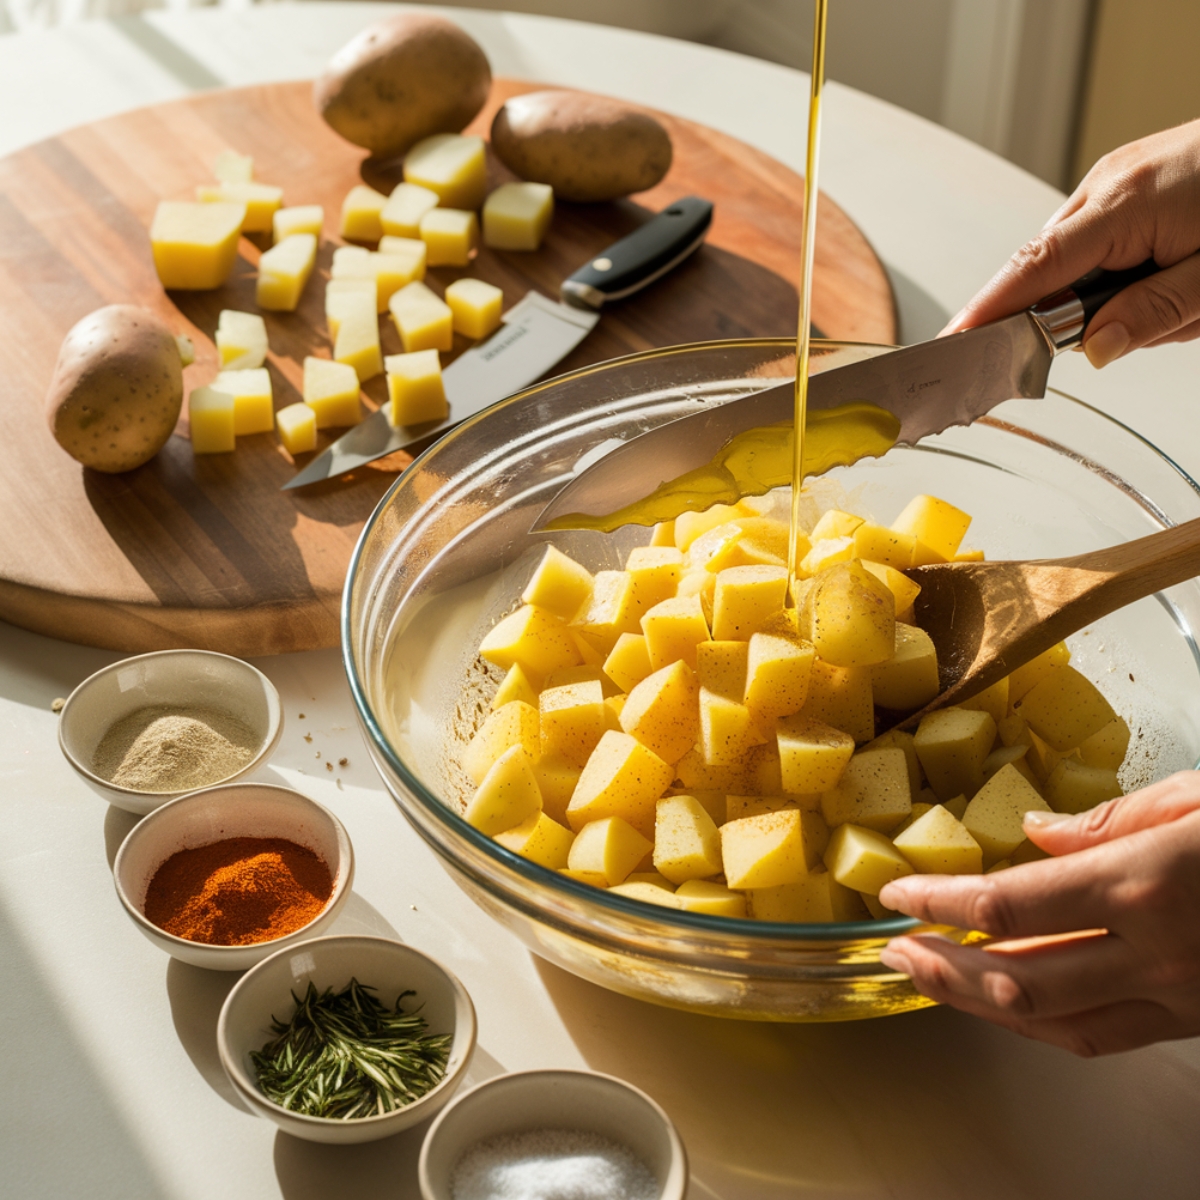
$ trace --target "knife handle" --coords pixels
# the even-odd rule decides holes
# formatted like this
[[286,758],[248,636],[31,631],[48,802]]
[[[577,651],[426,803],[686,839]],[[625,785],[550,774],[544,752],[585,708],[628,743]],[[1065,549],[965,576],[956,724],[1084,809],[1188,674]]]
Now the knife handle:
[[677,201],[651,219],[634,232],[614,243],[563,282],[561,289],[562,300],[572,306],[597,310],[612,301],[624,298],[640,290],[669,271],[700,246],[711,223],[714,205],[693,195]]
[[1052,342],[1056,353],[1074,347],[1080,343],[1090,321],[1103,306],[1125,288],[1158,272],[1160,268],[1151,257],[1135,267],[1118,271],[1107,271],[1096,268],[1062,291],[1041,301],[1030,310]]

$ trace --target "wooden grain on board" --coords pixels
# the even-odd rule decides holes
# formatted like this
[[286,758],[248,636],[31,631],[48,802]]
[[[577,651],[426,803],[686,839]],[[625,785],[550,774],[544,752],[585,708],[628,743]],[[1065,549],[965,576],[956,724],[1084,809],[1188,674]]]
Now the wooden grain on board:
[[[85,470],[56,446],[43,416],[44,398],[62,337],[85,314],[110,302],[144,304],[197,344],[197,362],[184,373],[188,388],[209,382],[218,368],[212,337],[222,308],[254,310],[254,276],[263,241],[245,238],[230,283],[211,292],[165,294],[154,273],[146,230],[159,199],[189,198],[223,148],[254,155],[257,179],[283,186],[286,204],[323,203],[327,219],[316,272],[295,314],[266,314],[276,408],[299,400],[303,358],[332,353],[323,318],[323,282],[328,276],[342,197],[360,179],[386,190],[399,178],[329,131],[313,110],[309,84],[291,83],[206,93],[87,125],[0,160],[0,433],[5,457],[0,486],[0,618],[66,640],[131,652],[188,645],[250,656],[335,645],[341,588],[358,531],[407,460],[402,454],[308,490],[279,491],[296,466],[271,433],[242,438],[232,454],[193,456],[184,420],[155,460],[116,477]],[[559,206],[542,251],[522,254],[482,250],[469,270],[433,269],[428,280],[436,291],[466,273],[503,287],[507,308],[533,287],[555,297],[561,280],[613,241],[683,194],[702,195],[715,203],[715,220],[703,250],[645,292],[614,307],[555,373],[647,348],[720,338],[794,335],[802,180],[793,171],[742,142],[697,124],[660,114],[674,141],[675,161],[663,184],[626,202]],[[832,201],[821,198],[812,307],[814,324],[829,337],[894,342],[894,305],[885,273],[862,234]],[[489,105],[470,129],[485,134],[498,104],[533,85],[497,79]],[[383,322],[384,353],[400,351],[395,329]],[[365,385],[369,405],[385,397],[382,377]],[[488,161],[492,186],[511,177],[497,161]]]

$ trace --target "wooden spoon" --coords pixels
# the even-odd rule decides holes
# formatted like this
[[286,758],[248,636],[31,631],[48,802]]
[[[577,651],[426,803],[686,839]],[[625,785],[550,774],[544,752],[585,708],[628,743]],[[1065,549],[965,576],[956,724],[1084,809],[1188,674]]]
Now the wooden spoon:
[[933,701],[901,722],[899,728],[912,728],[924,714],[973,696],[1073,633],[1128,604],[1200,574],[1200,518],[1140,539],[1071,558],[1022,562],[964,562],[925,566],[905,572],[922,590],[914,605],[915,622],[930,635],[938,655],[941,692]]

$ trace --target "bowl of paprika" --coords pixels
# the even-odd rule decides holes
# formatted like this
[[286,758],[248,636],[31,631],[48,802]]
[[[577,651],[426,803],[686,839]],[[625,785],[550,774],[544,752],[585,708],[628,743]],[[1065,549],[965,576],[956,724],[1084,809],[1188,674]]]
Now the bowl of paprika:
[[113,864],[117,895],[136,926],[155,945],[184,962],[210,969],[243,971],[283,948],[325,933],[349,897],[354,873],[353,849],[345,829],[330,811],[293,789],[258,783],[223,784],[172,800],[143,819],[126,837]]

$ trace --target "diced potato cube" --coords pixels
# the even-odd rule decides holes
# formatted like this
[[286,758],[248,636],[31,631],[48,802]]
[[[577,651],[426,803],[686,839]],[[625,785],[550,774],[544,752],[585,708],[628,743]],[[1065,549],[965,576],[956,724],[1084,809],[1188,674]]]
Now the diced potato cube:
[[313,409],[303,402],[296,402],[281,409],[275,413],[275,423],[281,442],[289,454],[295,455],[314,451],[317,446],[317,432],[316,415]]
[[376,311],[381,314],[388,311],[391,297],[399,290],[413,282],[425,278],[425,260],[424,245],[422,242],[420,254],[410,252],[373,252],[369,261],[374,273],[376,288]]
[[235,405],[233,396],[212,387],[202,387],[191,390],[188,402],[188,413],[190,436],[194,453],[201,454],[227,452],[235,449],[234,417]]
[[934,699],[939,693],[939,678],[936,650],[930,636],[917,626],[896,622],[894,652],[890,659],[872,666],[871,679],[874,702],[882,707],[899,711],[908,711],[920,708]]
[[287,237],[261,255],[256,286],[256,303],[262,308],[274,311],[295,311],[315,264],[317,240],[312,234],[299,233]]
[[874,707],[870,667],[840,667],[827,663],[817,657],[814,661],[809,683],[809,693],[800,715],[823,722],[847,733],[857,742],[870,741],[874,736]]
[[638,616],[631,577],[624,571],[599,571],[593,578],[591,597],[586,609],[581,609],[572,622],[580,636],[606,657],[612,650],[621,634],[639,632]]
[[821,572],[836,565],[847,564],[856,558],[854,537],[840,537],[823,539],[812,543],[811,547],[799,562],[798,571],[801,576],[816,576]]
[[589,822],[611,816],[620,816],[647,837],[652,836],[655,816],[655,803],[670,784],[674,773],[672,767],[628,734],[609,730],[605,732],[582,772],[567,809],[568,824],[577,831]]
[[1005,677],[967,699],[957,702],[957,706],[964,709],[988,712],[998,724],[1007,716],[1009,709],[1009,679]]
[[626,878],[625,883],[639,883],[655,886],[674,894],[675,889],[674,885],[657,871],[650,870],[648,871],[634,871]]
[[449,406],[446,398],[438,352],[432,349],[388,356],[384,359],[391,410],[389,418],[393,426],[399,427],[443,420],[449,416]]
[[999,745],[989,753],[983,764],[983,778],[985,782],[1006,765],[1012,765],[1036,787],[1038,781],[1031,767],[1026,761],[1030,747],[1028,743],[1009,746]]
[[680,659],[695,670],[696,664],[696,648],[700,643],[710,640],[709,630],[698,595],[665,600],[647,611],[641,619],[641,628],[646,640],[651,666],[656,670]]
[[323,230],[324,210],[321,205],[305,205],[281,208],[274,212],[272,219],[273,242],[277,243],[294,234],[310,234],[320,239]]
[[685,789],[673,789],[667,794],[676,795],[689,795],[701,805],[718,827],[727,821],[726,802],[726,796],[722,792],[700,789],[689,791]]
[[244,204],[246,212],[241,225],[242,232],[268,232],[272,230],[274,214],[278,211],[282,203],[282,189],[269,185],[248,181],[244,182],[222,182],[215,185],[201,185],[196,188],[196,200],[202,203],[223,203]]
[[1009,694],[1010,705],[1014,705],[1023,698],[1030,689],[1048,675],[1053,668],[1067,665],[1070,659],[1070,652],[1064,641],[1060,642],[1022,666],[1011,672],[1009,678],[1010,683]]
[[420,235],[427,248],[427,261],[429,265],[467,266],[478,245],[478,222],[475,212],[454,208],[436,208],[429,211],[421,220]]
[[363,304],[375,305],[376,285],[372,278],[335,278],[330,280],[326,287],[325,298],[325,313],[327,326],[332,340],[336,341],[342,319],[348,313],[352,314],[361,311]]
[[430,189],[413,183],[402,182],[393,189],[380,213],[380,223],[384,235],[415,239],[419,237],[420,222],[424,215],[438,205],[438,194]]
[[858,752],[851,758],[837,784],[821,795],[821,813],[830,828],[849,823],[883,832],[891,830],[911,812],[912,802],[907,765],[903,751],[897,748]]
[[1081,813],[1122,794],[1115,770],[1101,766],[1090,766],[1071,758],[1064,758],[1051,772],[1044,785],[1044,795],[1051,808],[1062,813]]
[[231,310],[223,310],[219,314],[215,340],[223,370],[242,370],[262,367],[268,351],[268,336],[262,315]]
[[411,260],[413,267],[413,278],[420,280],[424,279],[427,259],[427,249],[424,243],[415,231],[412,235],[403,236],[386,234],[380,240],[377,248],[379,254],[402,257]]
[[503,293],[501,289],[482,280],[471,278],[463,278],[450,283],[445,290],[445,300],[452,310],[453,327],[456,332],[473,339],[484,339],[500,325],[503,300]]
[[1010,856],[1025,839],[1023,820],[1025,813],[1032,810],[1050,811],[1050,807],[1022,775],[1011,765],[1003,768],[981,787],[967,806],[961,823],[982,848],[985,867]]
[[1068,664],[1052,669],[1013,706],[1027,722],[1031,730],[1055,750],[1062,753],[1072,750],[1114,720],[1116,715],[1109,703],[1090,680]]
[[511,182],[499,186],[488,195],[483,207],[483,241],[490,247],[501,250],[530,251],[538,249],[553,216],[554,206],[553,189],[547,184],[532,182]]
[[922,789],[923,776],[915,745],[915,738],[913,734],[904,730],[892,729],[869,742],[863,748],[864,752],[890,748],[897,748],[904,751],[908,773],[910,792],[915,801]]
[[[961,821],[968,806],[968,798],[964,795],[960,795],[944,803],[943,807],[957,819]],[[927,795],[935,801],[936,797],[930,790],[926,789],[922,794]],[[935,806],[931,803],[930,807]]]
[[494,835],[496,842],[524,858],[552,870],[556,870],[567,867],[570,849],[576,835],[553,820],[543,810],[533,813],[518,825]]
[[804,842],[804,835],[800,811],[793,809],[784,809],[776,812],[730,821],[720,827],[721,851],[727,884],[732,888],[742,889],[771,887],[798,882],[808,871]]
[[933,803],[917,801],[913,803],[911,812],[901,823],[892,829],[887,831],[889,837],[894,841],[897,836],[912,825],[917,819],[937,806]]
[[745,793],[751,785],[749,761],[726,765],[707,765],[699,749],[693,747],[675,766],[675,777],[689,794],[708,791],[731,793]]
[[381,215],[388,198],[366,185],[355,185],[343,200],[339,231],[342,237],[350,240],[368,242],[378,242],[383,235]]
[[892,658],[896,643],[894,598],[888,587],[857,562],[837,565],[822,571],[813,581],[800,613],[800,631],[813,644],[816,655],[828,663],[841,667],[870,666]]
[[896,614],[909,611],[922,588],[901,571],[887,564],[864,560],[861,564],[863,568],[878,578],[893,594]]
[[889,909],[880,903],[877,896],[870,893],[863,893],[861,897],[872,919],[878,921],[891,919],[903,915],[895,910]]
[[196,203],[163,201],[158,204],[150,229],[150,237],[154,265],[163,287],[169,290],[203,290],[221,287],[226,281],[237,258],[240,233],[246,206],[240,203]]
[[743,701],[757,719],[791,715],[800,711],[807,700],[814,659],[814,650],[811,644],[800,639],[764,632],[755,632],[749,639]]
[[738,702],[743,702],[746,685],[749,654],[749,644],[744,641],[710,641],[700,643],[697,647],[697,667],[696,674],[700,685],[713,693]]
[[692,544],[696,540],[709,530],[743,516],[755,516],[755,511],[742,501],[734,506],[716,504],[701,512],[687,512],[676,518],[674,523],[675,545],[682,551],[687,552]]
[[733,525],[738,531],[737,535],[724,541],[714,549],[704,565],[707,570],[716,573],[726,569],[741,566],[765,566],[787,568],[788,525],[770,518],[748,517],[738,519]]
[[536,708],[538,701],[538,690],[519,663],[514,663],[508,669],[493,698],[491,706],[493,710],[515,701],[520,701]]
[[682,600],[695,596],[700,602],[701,611],[707,624],[711,627],[713,600],[715,592],[715,575],[702,568],[683,571],[673,599]]
[[542,558],[521,596],[524,603],[537,605],[565,620],[570,621],[590,599],[593,587],[593,576],[586,568],[553,546],[547,546]]
[[777,722],[777,738],[783,791],[792,794],[808,794],[824,792],[836,786],[854,752],[854,738],[840,730],[801,714],[779,718]]
[[213,172],[216,179],[222,182],[233,183],[241,183],[250,182],[253,178],[253,158],[249,156],[242,156],[231,150],[223,150],[218,154],[214,164]]
[[631,689],[620,716],[621,728],[651,750],[666,763],[674,764],[695,745],[700,726],[699,690],[694,673],[683,662],[676,662],[651,674]]
[[845,823],[834,830],[824,856],[826,867],[837,882],[865,895],[876,896],[888,882],[913,873],[913,867],[886,836],[876,831]]
[[406,182],[424,187],[437,194],[440,206],[477,211],[484,202],[487,188],[484,142],[481,137],[452,134],[435,134],[416,143],[408,152],[404,161],[404,177]]
[[954,557],[971,522],[971,517],[943,500],[927,495],[918,495],[911,500],[892,525],[893,530],[911,535],[920,543],[932,550],[942,559],[948,561]]
[[581,682],[564,686],[548,687],[539,695],[541,756],[561,758],[583,768],[607,727],[603,690],[599,682]]
[[310,356],[304,360],[303,388],[302,393],[304,402],[314,411],[317,428],[357,424],[361,418],[358,375],[352,366]]
[[624,691],[629,692],[652,672],[645,637],[640,634],[629,634],[623,633],[618,638],[612,650],[604,661],[603,670]]
[[463,769],[475,784],[479,784],[495,762],[514,745],[522,745],[532,761],[537,761],[540,751],[539,710],[526,702],[514,701],[491,712],[473,736],[463,755],[462,762]]
[[558,668],[579,665],[581,658],[577,647],[565,625],[553,614],[542,608],[526,604],[516,612],[503,619],[488,632],[480,646],[480,653],[489,662],[506,669],[517,661],[529,675],[545,677]]
[[464,820],[485,834],[492,837],[521,824],[541,809],[542,801],[533,771],[532,759],[520,744],[512,746],[496,760],[484,777],[464,813]]
[[829,509],[821,516],[811,531],[810,538],[812,542],[833,538],[852,536],[858,527],[865,523],[863,518],[838,509]]
[[682,573],[683,553],[673,546],[649,546],[633,548],[626,561],[626,570],[632,580],[634,605],[640,617],[653,606],[674,596]]
[[768,566],[729,567],[717,574],[714,594],[712,635],[715,640],[748,640],[755,633],[760,631],[783,607],[787,585],[787,568]]
[[931,788],[942,803],[960,794],[973,796],[983,783],[983,764],[996,737],[996,725],[988,713],[949,707],[929,714],[922,718],[915,736],[916,751]]
[[[854,556],[862,560],[880,564],[900,572],[913,566],[916,540],[911,534],[901,533],[886,527],[867,522],[854,529]],[[903,611],[904,606],[897,603],[897,611]]]
[[685,795],[675,795],[659,800],[656,807],[653,860],[655,868],[667,879],[677,885],[689,880],[705,879],[720,874],[722,870],[721,844],[718,826],[696,798]]
[[796,882],[768,888],[754,889],[746,894],[750,917],[760,921],[812,924],[827,923],[835,920],[830,887],[831,876],[823,869],[813,870]]
[[541,758],[534,765],[534,773],[542,796],[544,812],[560,824],[567,824],[566,810],[582,772],[581,768],[561,758]]
[[561,687],[586,682],[594,682],[599,684],[603,695],[606,701],[619,696],[621,690],[604,672],[601,666],[586,664],[559,668],[548,674],[542,686],[542,690],[553,687]]
[[611,893],[644,903],[677,909],[685,907],[673,891],[643,881],[637,882],[628,880],[609,889]]
[[920,816],[906,829],[893,836],[893,844],[918,872],[944,874],[979,874],[982,869],[982,849],[963,824],[940,804]]
[[450,350],[453,346],[453,316],[450,308],[422,282],[415,281],[398,290],[389,300],[389,309],[405,350],[409,352],[424,349]]
[[699,695],[700,738],[699,746],[705,762],[710,765],[733,765],[743,761],[751,748],[770,740],[769,727],[755,721],[748,708],[738,700],[701,687]]
[[799,805],[790,797],[782,795],[729,795],[725,797],[726,812],[725,821],[731,821],[750,816],[755,816],[787,809],[799,809]]
[[1043,784],[1058,765],[1065,757],[1077,755],[1077,751],[1071,751],[1068,756],[1055,750],[1040,738],[1031,730],[1027,730],[1029,745],[1025,760],[1038,783]]
[[652,531],[650,545],[656,547],[661,546],[676,547],[675,530],[675,522],[673,521],[661,522],[655,525]]
[[1115,771],[1121,766],[1127,752],[1131,734],[1128,724],[1122,717],[1116,716],[1113,720],[1081,743],[1079,747],[1080,760],[1089,767],[1102,767]]
[[341,310],[337,334],[334,343],[333,359],[353,367],[359,380],[363,382],[381,373],[384,368],[376,306],[370,296],[347,297],[347,305]]
[[211,385],[217,390],[234,396],[234,433],[238,436],[271,431],[275,424],[272,387],[268,369],[260,367],[246,370],[222,370]]
[[598,874],[610,888],[621,883],[652,849],[651,841],[620,817],[614,816],[591,821],[579,830],[571,846],[567,865],[571,870]]
[[692,879],[684,882],[674,893],[674,899],[684,911],[704,913],[710,915],[744,918],[747,914],[746,896],[742,893],[734,891],[722,884],[708,880]]
[[1040,861],[1052,857],[1030,840],[1026,839],[1012,853],[1010,857],[1010,866],[1022,865],[1029,862]]

